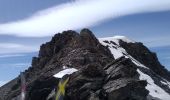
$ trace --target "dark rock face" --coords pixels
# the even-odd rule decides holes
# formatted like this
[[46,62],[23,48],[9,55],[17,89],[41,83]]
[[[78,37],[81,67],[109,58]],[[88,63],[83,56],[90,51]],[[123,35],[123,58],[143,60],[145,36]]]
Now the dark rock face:
[[[51,82],[51,85],[52,86],[48,86],[48,84],[45,84],[44,77],[48,79],[49,78],[53,76],[50,76],[62,69],[62,66],[74,67],[79,69],[84,67],[88,69],[88,64],[94,62],[92,63],[97,63],[101,65],[104,65],[114,59],[111,55],[109,50],[105,47],[101,45],[92,33],[92,32],[87,29],[83,29],[79,34],[74,31],[65,31],[61,34],[57,34],[53,37],[51,41],[44,44],[40,47],[39,57],[33,59],[33,65],[32,63],[33,70],[36,70],[36,73],[41,75],[38,75],[38,77],[35,81],[30,83],[28,93],[28,100],[35,100],[39,99],[44,100],[47,98],[47,94],[51,93],[52,87],[57,86],[58,81],[47,81],[47,83]],[[42,77],[42,81],[39,81],[39,77]],[[38,73],[38,69],[43,69]],[[43,85],[41,87],[40,83],[41,84]],[[28,75],[30,74],[29,72]]]
[[[146,95],[147,97],[148,92],[145,88],[145,87],[147,84],[147,82],[145,81],[140,81],[138,78],[138,74],[136,71],[137,67],[128,59],[123,57],[114,61],[108,65],[103,68],[99,68],[101,69],[99,71],[98,68],[95,67],[96,66],[100,67],[102,65],[95,65],[93,64],[88,66],[94,67],[94,69],[88,68],[90,69],[86,68],[82,69],[80,72],[73,74],[67,88],[67,98],[69,98],[65,100],[92,100],[91,98],[98,100],[146,100]],[[83,73],[85,72],[90,72],[88,73]],[[89,75],[89,73],[93,73]],[[92,76],[95,75],[96,77]]]
[[[59,33],[54,36],[51,41],[41,45],[38,57],[33,57],[32,61],[32,65],[29,69],[25,71],[24,75],[26,76],[27,88],[27,99],[30,100],[35,100],[39,99],[44,100],[46,99],[46,95],[50,93],[52,88],[56,87],[57,86],[58,80],[54,81],[55,80],[50,80],[53,74],[57,73],[61,71],[63,66],[74,67],[78,69],[85,68],[89,69],[88,64],[92,63],[96,63],[102,67],[114,59],[111,54],[107,47],[105,47],[99,43],[99,42],[90,30],[86,29],[83,29],[80,33],[80,34],[74,31],[68,30],[70,31],[64,31],[63,33]],[[19,77],[14,80],[15,81],[9,83],[1,88],[0,89],[0,99],[5,100],[10,100],[13,98],[18,99],[15,97],[19,96],[20,92],[20,77]],[[100,73],[95,73],[98,75],[103,74],[102,70]],[[47,83],[51,82],[50,84],[46,84],[47,81]],[[5,91],[5,94],[1,93]]]
[[137,60],[143,64],[148,67],[157,74],[170,81],[170,72],[166,69],[164,68],[166,67],[162,66],[158,60],[157,55],[156,57],[156,53],[151,52],[150,50],[141,43],[128,43],[121,41],[120,42],[121,47],[122,47],[132,56]]
[[[111,63],[113,64],[106,67],[105,68],[105,69],[107,73],[106,83],[103,87],[103,88],[106,92],[108,95],[108,100],[146,100],[146,97],[148,92],[149,91],[145,90],[145,86],[147,85],[146,81],[140,81],[138,78],[138,73],[136,71],[137,68],[136,65],[133,64],[130,59],[128,59],[123,57],[117,60]],[[128,94],[127,92],[128,90]]]
[[[130,59],[123,57],[115,60],[108,48],[100,44],[98,40],[89,29],[83,29],[80,34],[76,32],[71,30],[56,34],[51,41],[41,45],[38,57],[33,57],[32,61],[32,65],[29,69],[25,71],[24,75],[26,76],[27,87],[27,91],[26,100],[46,100],[48,96],[52,93],[53,89],[56,88],[59,81],[59,79],[54,78],[53,75],[61,71],[63,66],[78,68],[76,69],[80,70],[72,74],[66,88],[66,96],[63,100],[146,100],[151,97],[148,96],[148,92],[145,88],[148,82],[139,80],[139,75],[137,72],[137,68],[139,69]],[[159,76],[164,76],[164,78],[169,79],[169,75],[168,71],[161,66],[155,54],[151,52],[145,47],[139,43],[126,43],[120,40],[120,45],[125,48],[127,52],[142,63],[149,67],[153,72],[146,71],[141,68],[142,72],[154,74],[154,73],[158,74],[154,80],[159,84],[157,80]],[[20,75],[17,78],[0,88],[0,100],[17,100],[20,94]],[[162,85],[165,89],[167,87]],[[168,93],[170,90],[166,89]],[[161,83],[159,86],[161,87]]]
[[30,90],[28,91],[32,91],[28,93],[30,94],[27,94],[27,98],[30,98],[27,100],[45,100],[49,94],[56,86],[57,83],[58,85],[58,79],[57,79],[53,77],[47,78],[41,77],[39,78],[30,85]]

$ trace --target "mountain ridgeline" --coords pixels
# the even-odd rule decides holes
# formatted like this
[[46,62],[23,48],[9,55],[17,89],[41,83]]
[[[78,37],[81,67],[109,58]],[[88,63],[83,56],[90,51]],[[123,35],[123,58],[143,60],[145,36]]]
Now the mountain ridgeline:
[[[51,41],[41,45],[38,57],[33,57],[32,61],[32,65],[23,73],[26,79],[26,100],[53,100],[48,98],[53,92],[54,88],[56,88],[58,84],[60,79],[54,77],[55,74],[63,70],[63,66],[67,66],[67,68],[75,68],[79,70],[69,76],[70,78],[66,86],[66,91],[64,100],[169,100],[170,96],[170,73],[165,67],[160,64],[157,57],[155,53],[152,52],[140,42],[135,42],[125,37],[121,36],[97,39],[91,31],[87,29],[84,29],[79,33],[71,30],[56,34],[51,40]],[[21,86],[20,75],[14,79],[0,88],[0,100],[16,100],[20,97],[21,91]]]

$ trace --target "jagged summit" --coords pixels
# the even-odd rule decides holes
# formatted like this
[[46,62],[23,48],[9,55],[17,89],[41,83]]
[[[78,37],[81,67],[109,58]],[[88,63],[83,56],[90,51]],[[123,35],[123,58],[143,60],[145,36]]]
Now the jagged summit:
[[[119,36],[104,38],[97,39],[92,32],[88,29],[84,29],[79,33],[71,30],[56,34],[50,41],[46,43],[41,45],[38,57],[33,57],[32,62],[32,66],[24,72],[26,79],[27,87],[27,91],[26,100],[48,100],[53,93],[53,89],[58,85],[59,79],[52,76],[62,77],[60,75],[64,73],[71,73],[69,81],[66,88],[66,95],[64,100],[161,100],[168,100],[170,97],[170,74],[159,62],[155,54],[150,51],[141,43],[133,41],[123,36]],[[20,96],[20,76],[0,88],[0,100],[17,100]],[[67,72],[72,71],[74,72]]]
[[127,43],[134,43],[136,42],[132,40],[125,36],[115,35],[117,36],[109,37],[100,38],[98,39],[102,42],[103,41],[107,42],[108,41],[112,41],[116,43],[118,46],[119,42],[119,41],[123,41]]

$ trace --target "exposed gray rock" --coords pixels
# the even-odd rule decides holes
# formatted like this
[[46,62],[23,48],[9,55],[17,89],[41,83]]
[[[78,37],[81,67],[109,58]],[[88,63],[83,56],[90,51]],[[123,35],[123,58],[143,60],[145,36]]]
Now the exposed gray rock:
[[[72,67],[76,68],[80,71],[75,72],[74,74],[70,75],[70,79],[66,87],[66,95],[64,100],[148,100],[157,100],[159,99],[149,96],[148,97],[148,92],[145,88],[148,82],[139,80],[139,74],[137,73],[137,69],[140,66],[136,66],[130,59],[123,57],[115,60],[108,48],[100,44],[98,40],[89,29],[83,29],[80,34],[74,31],[69,30],[62,33],[57,34],[53,37],[51,41],[44,44],[40,47],[39,56],[32,59],[32,66],[27,69],[24,74],[26,76],[27,90],[26,100],[52,100],[51,97],[54,99],[55,92],[54,89],[56,90],[59,79],[54,78],[53,75],[61,71],[63,66]],[[163,75],[164,78],[169,79],[168,72],[161,66],[160,66],[156,56],[147,49],[140,44],[128,44],[120,41],[120,45],[127,50],[127,52],[142,63],[150,67],[152,71],[140,68],[141,71],[153,77],[155,83],[169,93],[170,91],[165,85],[161,84],[159,75]],[[17,78],[5,85],[0,88],[0,100],[15,100],[20,94],[20,75]],[[150,62],[152,63],[147,63],[146,60],[154,60]],[[158,70],[162,70],[160,74],[158,74]],[[155,65],[157,69],[152,68]]]
[[120,40],[120,43],[119,41],[120,46],[124,48],[128,53],[129,54],[141,63],[148,67],[154,72],[158,75],[159,75],[164,78],[170,81],[170,73],[167,69],[166,70],[164,66],[162,66],[158,60],[156,53],[152,52],[145,46],[141,43],[140,42],[132,43],[128,43]]
[[[83,68],[82,71],[80,71],[76,73],[71,76],[71,79],[68,85],[67,94],[69,95],[67,95],[69,99],[67,100],[88,100],[92,98],[94,98],[94,93],[95,95],[95,97],[100,100],[146,100],[146,99],[148,92],[145,88],[145,87],[147,84],[147,82],[145,81],[140,81],[138,77],[139,76],[138,73],[136,73],[137,66],[132,63],[129,59],[123,57],[119,59],[118,59],[113,62],[112,62],[105,67],[101,68],[100,70],[103,70],[105,73],[102,75],[95,74],[96,72],[98,73],[102,72],[96,67],[94,65],[94,69],[90,69]],[[89,75],[89,73],[83,73],[86,72],[85,70],[89,70],[87,71],[93,73],[96,77]]]

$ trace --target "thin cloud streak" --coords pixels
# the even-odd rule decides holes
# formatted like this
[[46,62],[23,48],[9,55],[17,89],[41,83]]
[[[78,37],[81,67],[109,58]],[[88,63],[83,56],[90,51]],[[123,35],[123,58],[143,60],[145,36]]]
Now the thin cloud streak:
[[[29,45],[31,46],[27,45],[20,44],[10,43],[0,43],[0,55],[5,55],[7,54],[9,56],[8,54],[21,53],[38,52],[36,51],[40,50],[37,48],[40,46]],[[0,56],[2,57],[4,56]]]
[[0,67],[4,67],[17,68],[24,68],[30,66],[30,63],[15,63],[11,64],[0,64]]
[[21,57],[26,55],[23,54],[6,54],[4,55],[3,53],[1,56],[0,54],[0,58],[6,58],[17,57]]
[[1,23],[0,26],[0,34],[5,34],[18,36],[31,37],[41,37],[50,36],[56,33],[56,32],[60,32],[64,30],[72,29],[76,30],[81,28],[93,26],[97,24],[101,23],[106,20],[108,20],[112,18],[116,18],[122,16],[138,13],[152,12],[170,10],[170,0],[76,0],[75,2],[71,2],[67,3],[54,7],[49,8],[41,11],[39,11],[28,18],[12,22],[6,23]]

